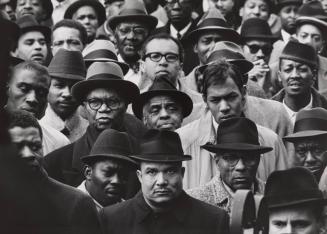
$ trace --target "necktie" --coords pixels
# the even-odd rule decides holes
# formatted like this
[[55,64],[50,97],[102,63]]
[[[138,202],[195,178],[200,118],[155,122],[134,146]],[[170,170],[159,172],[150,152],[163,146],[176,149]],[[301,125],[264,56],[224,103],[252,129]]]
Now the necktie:
[[65,127],[65,128],[61,130],[61,134],[62,132],[65,136],[69,136],[70,132],[68,129],[68,128]]
[[182,36],[178,31],[177,34],[177,39],[180,40]]

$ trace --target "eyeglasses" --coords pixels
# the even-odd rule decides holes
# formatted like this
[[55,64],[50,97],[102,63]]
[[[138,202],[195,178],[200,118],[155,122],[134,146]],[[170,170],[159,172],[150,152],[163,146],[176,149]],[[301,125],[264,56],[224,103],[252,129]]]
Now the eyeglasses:
[[166,4],[172,4],[170,5],[177,3],[177,2],[181,4],[182,5],[189,5],[193,2],[190,0],[166,0],[166,2],[165,0]]
[[169,62],[177,62],[175,61],[179,60],[179,55],[174,53],[168,53],[164,54],[157,52],[152,52],[154,53],[149,53],[144,56],[144,59],[148,57],[154,62],[158,62],[161,61],[162,57],[165,57],[166,61]]
[[272,52],[272,47],[270,46],[266,46],[252,45],[246,44],[249,49],[251,54],[255,54],[261,49],[263,53],[263,54],[268,55]]
[[120,103],[121,103],[119,99],[109,98],[111,99],[104,99],[92,98],[94,99],[90,99],[86,100],[86,101],[91,109],[96,111],[100,109],[104,103],[105,103],[108,108],[112,110],[116,110],[120,107]]
[[148,31],[146,28],[140,27],[136,27],[120,26],[122,27],[118,27],[118,31],[119,31],[121,35],[125,36],[129,34],[132,30],[135,35],[139,35],[143,36],[147,35]]
[[225,161],[231,166],[229,167],[235,167],[241,158],[246,167],[251,167],[255,165],[258,161],[258,158],[261,157],[257,155],[255,156],[241,156],[234,154],[229,153],[227,154],[223,154],[219,156],[217,156],[221,158]]

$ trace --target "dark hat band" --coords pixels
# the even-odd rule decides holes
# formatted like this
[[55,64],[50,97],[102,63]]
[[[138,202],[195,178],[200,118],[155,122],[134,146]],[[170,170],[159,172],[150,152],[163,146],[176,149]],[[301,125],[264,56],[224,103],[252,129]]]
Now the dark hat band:
[[136,15],[146,15],[146,14],[143,10],[139,9],[132,8],[130,9],[122,9],[118,16]]
[[112,51],[103,49],[99,49],[101,50],[96,50],[92,52],[91,52],[84,57],[85,61],[87,59],[91,59],[106,58],[118,61],[118,59],[116,55]]
[[235,142],[250,144],[256,145],[260,146],[260,145],[257,138],[254,136],[242,134],[239,133],[241,132],[232,132],[228,133],[226,132],[220,137],[218,137],[217,142],[217,144],[236,143]]
[[146,143],[141,144],[140,149],[140,153],[141,151],[142,155],[176,155],[174,156],[179,155],[182,157],[182,155],[184,155],[182,148],[178,147],[175,146],[177,145],[169,145],[168,141],[167,144],[163,144],[163,142],[159,141],[151,141]]
[[90,155],[91,154],[95,154],[93,155],[100,154],[114,154],[126,156],[128,156],[132,153],[128,150],[129,149],[125,147],[109,146],[105,146],[103,147],[99,146],[95,149],[97,150],[91,151]]
[[103,73],[99,73],[101,74],[94,75],[89,77],[86,81],[91,80],[104,80],[104,76],[105,78],[105,80],[112,79],[119,80],[123,80],[122,77],[117,76],[113,74]]
[[275,206],[283,204],[287,204],[291,202],[303,201],[308,200],[321,200],[323,199],[323,195],[321,191],[317,189],[311,189],[309,190],[303,190],[291,191],[286,193],[282,192],[279,191],[274,193],[270,193],[270,194],[265,196],[267,200],[268,206]]
[[303,131],[314,130],[323,131],[327,131],[327,120],[323,119],[315,118],[304,118],[306,119],[302,119],[295,122],[294,131],[294,133]]

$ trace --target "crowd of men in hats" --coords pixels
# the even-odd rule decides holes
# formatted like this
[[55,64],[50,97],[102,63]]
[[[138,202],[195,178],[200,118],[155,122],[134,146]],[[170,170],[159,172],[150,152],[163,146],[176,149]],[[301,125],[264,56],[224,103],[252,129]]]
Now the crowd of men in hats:
[[5,233],[65,233],[69,234],[174,233],[230,233],[236,194],[238,190],[250,190],[255,197],[262,200],[267,234],[316,234],[327,233],[327,87],[327,0],[39,0],[0,0],[0,78],[0,122],[4,123],[0,130],[0,207],[6,217],[0,219],[0,229]]

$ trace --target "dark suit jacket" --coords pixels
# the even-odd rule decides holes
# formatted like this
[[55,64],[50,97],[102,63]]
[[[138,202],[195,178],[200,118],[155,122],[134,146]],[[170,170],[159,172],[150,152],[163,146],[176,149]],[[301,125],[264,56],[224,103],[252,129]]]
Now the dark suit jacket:
[[193,198],[183,192],[176,202],[173,209],[165,213],[160,214],[154,213],[145,201],[141,192],[139,192],[135,197],[125,202],[104,208],[100,213],[100,217],[102,221],[103,229],[103,234],[153,234],[151,233],[164,234],[225,234],[229,234],[229,221],[227,213],[221,209],[210,205]]

